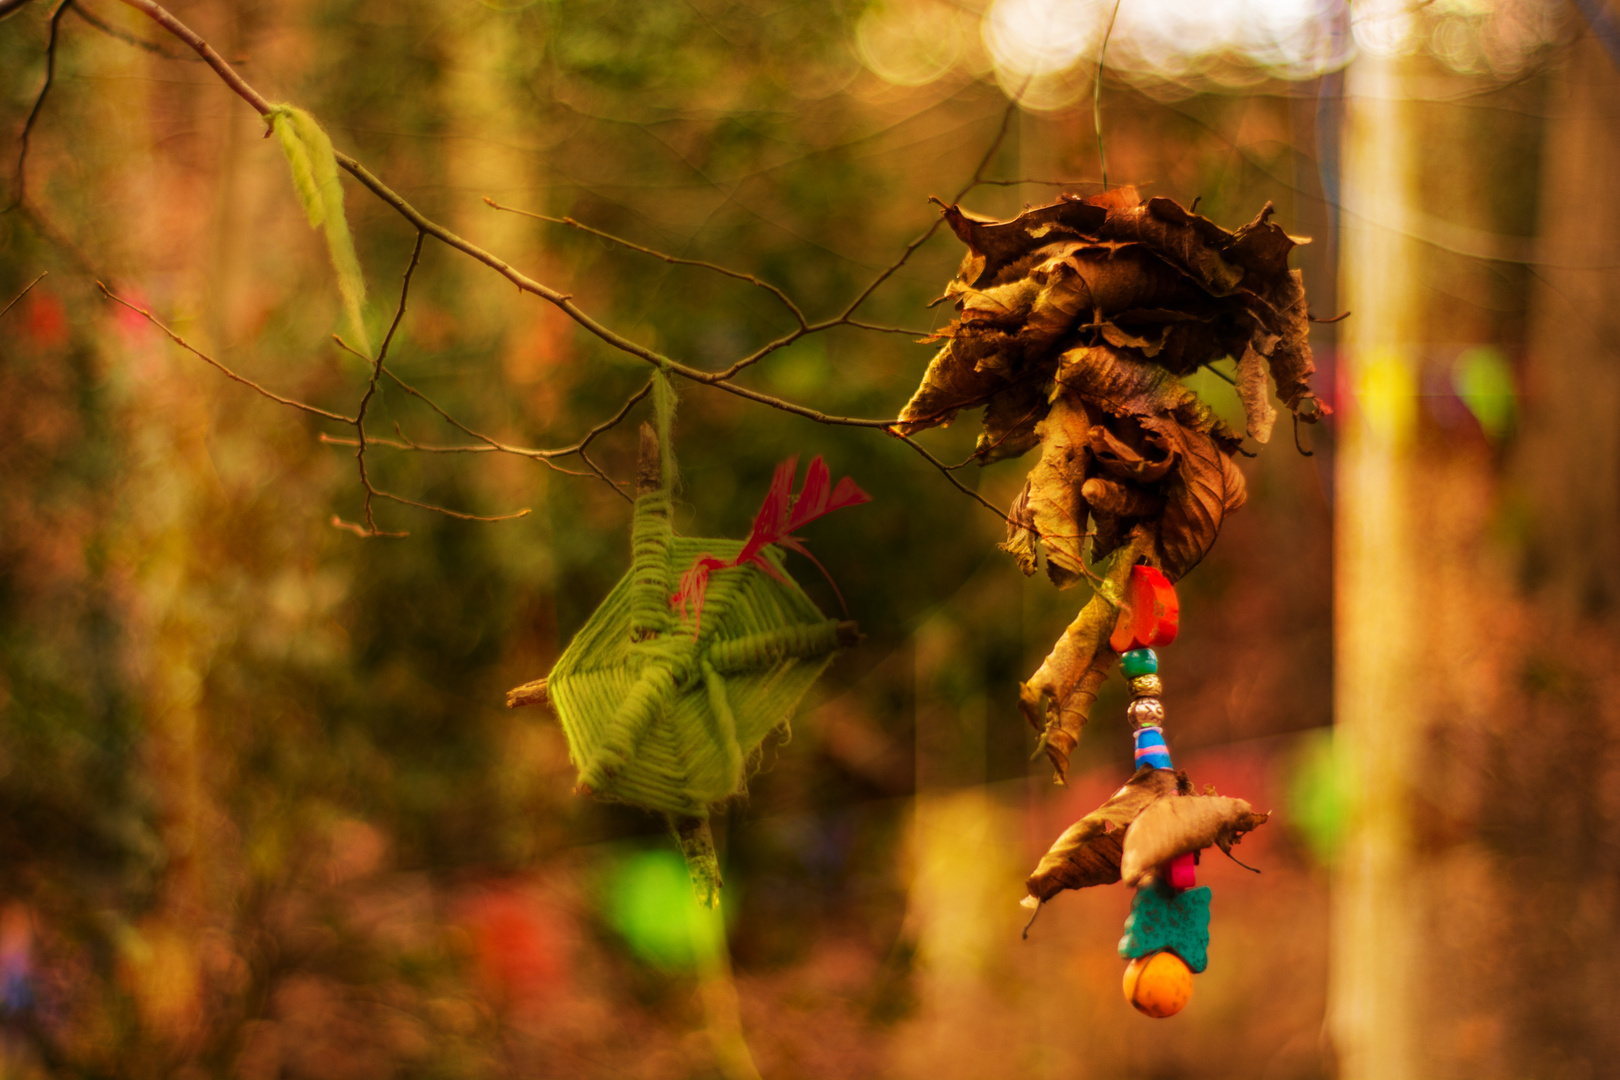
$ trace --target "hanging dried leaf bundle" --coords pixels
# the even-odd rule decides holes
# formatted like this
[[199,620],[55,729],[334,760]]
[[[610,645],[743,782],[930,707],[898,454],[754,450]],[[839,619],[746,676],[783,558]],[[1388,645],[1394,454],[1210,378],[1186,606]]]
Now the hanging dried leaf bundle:
[[1270,203],[1248,224],[1232,232],[1166,198],[1140,199],[1132,187],[1087,198],[1068,197],[999,223],[947,205],[944,218],[969,250],[947,292],[959,315],[937,336],[945,340],[897,425],[907,433],[950,423],[963,408],[984,407],[976,455],[982,465],[1040,448],[1040,455],[1009,514],[1006,549],[1029,575],[1042,568],[1059,588],[1094,575],[1087,565],[1121,551],[1108,578],[1021,693],[1021,704],[1060,777],[1113,655],[1102,647],[1123,597],[1123,571],[1138,561],[1159,567],[1173,583],[1207,554],[1226,516],[1246,500],[1244,477],[1232,461],[1244,435],[1229,428],[1180,379],[1200,366],[1233,356],[1250,438],[1266,442],[1276,417],[1266,383],[1297,418],[1313,423],[1325,410],[1308,387],[1313,368],[1303,278],[1286,263],[1297,240],[1272,223]]

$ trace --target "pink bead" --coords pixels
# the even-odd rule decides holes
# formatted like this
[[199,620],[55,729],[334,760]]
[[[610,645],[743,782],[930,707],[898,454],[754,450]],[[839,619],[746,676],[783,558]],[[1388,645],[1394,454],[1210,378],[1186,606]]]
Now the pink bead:
[[1169,862],[1169,882],[1175,889],[1182,890],[1193,888],[1196,884],[1195,857],[1193,853],[1187,853],[1177,857]]

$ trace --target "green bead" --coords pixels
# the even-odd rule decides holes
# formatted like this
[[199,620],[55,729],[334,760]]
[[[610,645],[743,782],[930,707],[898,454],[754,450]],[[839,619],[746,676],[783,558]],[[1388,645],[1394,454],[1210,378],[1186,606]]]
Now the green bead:
[[1128,651],[1121,655],[1122,670],[1127,678],[1134,678],[1138,676],[1158,673],[1158,660],[1155,652],[1150,648],[1142,648]]
[[1134,958],[1164,949],[1176,952],[1193,973],[1202,973],[1207,966],[1209,907],[1212,892],[1207,885],[1177,893],[1153,884],[1139,889],[1133,901],[1131,913],[1125,924],[1125,934],[1118,945],[1121,957]]

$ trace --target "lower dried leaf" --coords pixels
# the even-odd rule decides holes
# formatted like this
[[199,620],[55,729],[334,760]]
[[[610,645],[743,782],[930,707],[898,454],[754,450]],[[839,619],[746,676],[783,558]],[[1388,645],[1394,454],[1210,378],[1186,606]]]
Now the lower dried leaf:
[[1164,863],[1178,856],[1214,845],[1230,854],[1230,847],[1246,833],[1268,820],[1269,814],[1255,812],[1247,801],[1229,797],[1189,795],[1157,801],[1145,807],[1134,820],[1124,840],[1121,876],[1127,885],[1135,886],[1148,874]]
[[1077,889],[1120,880],[1122,851],[1120,832],[1153,804],[1175,794],[1185,783],[1184,775],[1167,770],[1143,768],[1099,807],[1075,823],[1056,840],[1026,882],[1028,894],[1043,902],[1065,889]]

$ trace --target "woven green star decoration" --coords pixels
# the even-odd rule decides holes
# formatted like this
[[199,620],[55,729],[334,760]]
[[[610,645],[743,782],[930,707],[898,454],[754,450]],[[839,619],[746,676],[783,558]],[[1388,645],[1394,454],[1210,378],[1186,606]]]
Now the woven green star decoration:
[[811,463],[800,497],[790,500],[795,461],[782,464],[747,542],[677,537],[670,522],[673,467],[666,434],[673,399],[664,377],[655,382],[660,434],[643,425],[641,482],[633,516],[632,566],[573,639],[546,679],[509,692],[509,706],[547,698],[562,724],[583,791],[666,814],[686,856],[699,900],[711,907],[717,901],[720,878],[707,823],[709,806],[743,793],[750,766],[769,732],[786,726],[800,700],[828,665],[837,649],[859,639],[853,623],[827,619],[785,570],[775,544],[803,550],[791,532],[811,519],[869,498],[847,478],[832,490],[821,458]]

